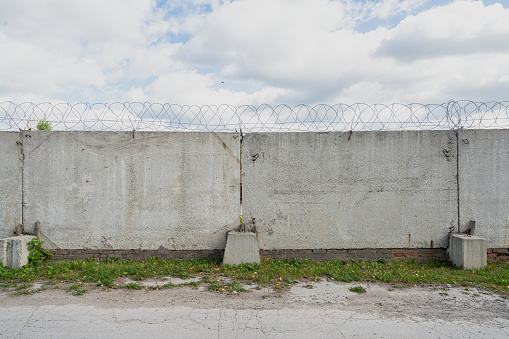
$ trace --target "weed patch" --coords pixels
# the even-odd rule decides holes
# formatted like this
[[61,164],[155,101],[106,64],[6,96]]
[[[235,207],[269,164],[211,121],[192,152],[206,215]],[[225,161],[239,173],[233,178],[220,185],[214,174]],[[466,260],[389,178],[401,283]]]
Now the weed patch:
[[209,290],[212,291],[224,292],[228,293],[239,292],[245,292],[246,290],[240,282],[234,281],[235,282],[227,283],[223,283],[213,284],[209,285]]
[[364,287],[360,286],[357,286],[349,288],[349,291],[360,294],[365,293],[366,293],[366,289]]
[[201,284],[199,282],[193,281],[191,282],[189,282],[181,284],[179,285],[188,286],[189,286],[193,288],[194,289],[199,288],[197,287]]
[[15,290],[19,291],[18,290],[28,289],[32,287],[32,284],[25,283],[25,284],[20,285],[16,286]]
[[135,283],[128,283],[123,286],[123,288],[133,290],[141,290],[142,288],[143,287]]
[[7,283],[3,283],[1,284],[0,285],[0,290],[4,291],[10,289],[10,288],[15,286],[15,284]]
[[28,242],[28,249],[30,250],[30,254],[28,256],[28,261],[30,265],[34,266],[38,265],[43,262],[48,260],[52,255],[51,253],[43,249],[42,248],[43,240],[42,242],[40,241],[36,238],[35,238]]
[[84,294],[88,291],[84,286],[84,285],[80,283],[76,283],[72,285],[66,291],[75,296],[79,296]]
[[23,290],[17,291],[16,290],[15,295],[19,296],[24,295],[32,295],[38,292],[40,290],[34,289],[29,289],[27,290]]
[[[77,283],[92,284],[100,286],[113,287],[116,279],[120,277],[128,278],[137,282],[149,278],[177,277],[186,278],[201,275],[201,281],[194,283],[184,283],[194,288],[201,284],[207,284],[210,290],[225,292],[239,292],[242,286],[249,283],[258,286],[267,286],[279,290],[283,290],[298,282],[318,281],[325,278],[330,280],[348,282],[382,282],[389,283],[396,287],[402,287],[418,285],[428,285],[473,288],[503,295],[509,295],[509,263],[489,262],[487,268],[478,270],[462,270],[447,262],[432,261],[423,263],[410,260],[397,262],[391,261],[328,261],[320,262],[309,260],[264,260],[259,264],[222,265],[220,260],[166,260],[155,258],[143,261],[122,261],[114,258],[102,261],[88,260],[59,261],[49,262],[39,259],[37,265],[29,265],[16,270],[0,266],[0,288],[5,289],[38,281],[45,281],[54,283]],[[175,285],[167,284],[159,288],[171,288]]]

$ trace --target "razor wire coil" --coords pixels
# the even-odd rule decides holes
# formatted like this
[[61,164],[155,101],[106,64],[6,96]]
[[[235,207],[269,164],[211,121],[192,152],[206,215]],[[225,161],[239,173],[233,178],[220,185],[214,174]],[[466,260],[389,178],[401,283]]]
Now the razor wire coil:
[[273,106],[266,104],[257,106],[247,105],[236,106],[228,105],[181,105],[165,103],[131,102],[97,103],[35,103],[31,102],[17,103],[10,101],[0,102],[0,130],[8,131],[36,129],[37,123],[43,119],[51,124],[53,130],[149,131],[179,131],[256,132],[313,131],[374,131],[395,130],[474,129],[509,128],[509,101],[493,102],[477,102],[464,100],[447,102],[440,104],[422,104],[418,103],[404,104],[366,104],[362,103],[326,105],[279,105]]

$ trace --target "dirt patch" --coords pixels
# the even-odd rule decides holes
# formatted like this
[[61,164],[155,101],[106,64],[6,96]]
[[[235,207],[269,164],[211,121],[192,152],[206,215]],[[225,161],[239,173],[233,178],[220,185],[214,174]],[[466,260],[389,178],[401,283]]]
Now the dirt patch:
[[[0,290],[0,303],[2,307],[80,304],[110,309],[135,308],[139,307],[153,308],[183,306],[204,309],[222,308],[239,310],[246,309],[268,310],[277,309],[339,309],[363,314],[376,314],[384,318],[413,317],[422,319],[452,321],[459,320],[482,324],[491,318],[509,319],[509,301],[502,296],[467,288],[426,287],[394,288],[391,284],[343,283],[330,280],[315,282],[298,282],[286,290],[277,290],[270,287],[254,285],[245,285],[246,292],[209,292],[207,284],[189,285],[190,282],[200,282],[200,276],[187,280],[175,278],[149,279],[142,281],[120,280],[115,283],[119,286],[135,283],[142,289],[115,288],[84,286],[89,290],[81,296],[73,296],[67,291],[69,283],[58,286],[46,286],[34,283],[33,288],[47,288],[34,294],[15,295],[17,291],[13,288]],[[367,292],[360,294],[351,292],[349,288],[361,285]],[[171,288],[158,288],[168,283],[172,284]]]

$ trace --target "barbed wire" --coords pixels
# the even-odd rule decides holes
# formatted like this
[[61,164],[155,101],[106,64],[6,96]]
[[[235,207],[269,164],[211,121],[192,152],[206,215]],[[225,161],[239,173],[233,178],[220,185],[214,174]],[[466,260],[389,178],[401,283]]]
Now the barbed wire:
[[35,129],[38,122],[43,119],[51,124],[53,130],[154,131],[205,131],[228,132],[236,131],[251,132],[308,131],[351,131],[458,129],[464,128],[471,129],[509,128],[509,101],[497,102],[476,102],[463,100],[437,104],[422,104],[418,103],[406,104],[366,104],[362,103],[329,105],[321,104],[311,106],[307,105],[281,105],[273,106],[266,104],[258,106],[206,105],[198,106],[140,102],[92,103],[39,103],[27,102],[18,104],[11,101],[0,102],[0,130],[11,131]]

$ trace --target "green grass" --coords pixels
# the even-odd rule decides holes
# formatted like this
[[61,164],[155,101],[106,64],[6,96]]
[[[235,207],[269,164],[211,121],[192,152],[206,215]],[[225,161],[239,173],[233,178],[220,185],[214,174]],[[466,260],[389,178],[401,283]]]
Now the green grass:
[[138,284],[134,283],[128,283],[123,286],[123,288],[133,290],[141,290],[142,288],[142,286]]
[[1,283],[0,286],[0,291],[4,291],[16,286],[16,284],[10,283]]
[[14,287],[15,291],[14,295],[31,295],[46,289],[46,287],[44,284],[43,286],[39,288],[35,288],[32,283],[23,283],[20,285],[12,284],[12,287]]
[[236,281],[229,283],[222,283],[210,284],[208,288],[210,291],[214,291],[230,293],[237,292],[245,292],[246,290],[240,282]]
[[[199,274],[202,278],[200,282],[187,284],[196,288],[199,284],[205,284],[212,290],[238,291],[228,284],[237,282],[242,284],[251,283],[260,286],[270,286],[276,289],[286,289],[297,282],[318,281],[323,278],[345,282],[386,282],[398,287],[417,285],[434,285],[439,286],[449,284],[456,287],[472,287],[509,296],[509,264],[501,262],[489,262],[487,269],[473,270],[458,269],[450,263],[435,261],[423,263],[410,260],[404,261],[329,261],[319,262],[308,260],[265,260],[260,264],[223,265],[217,260],[165,260],[153,258],[145,261],[122,261],[115,259],[101,261],[85,260],[43,262],[35,266],[27,266],[16,270],[0,267],[0,288],[6,289],[38,281],[54,284],[69,284],[80,283],[99,286],[114,287],[114,280],[120,277],[126,277],[136,281],[141,281],[147,278],[160,278],[168,276],[186,278]],[[170,284],[161,288],[173,288]],[[210,285],[217,285],[218,288],[211,288]],[[225,276],[228,282],[223,282]]]
[[17,291],[25,289],[30,289],[32,286],[32,284],[24,283],[22,284],[15,287],[17,288],[15,288]]
[[349,291],[360,294],[365,293],[366,293],[366,289],[364,287],[360,286],[357,286],[349,288]]
[[15,292],[15,295],[32,295],[38,292],[40,290],[34,289],[31,289],[27,290],[20,290]]
[[89,291],[87,290],[82,283],[78,282],[70,286],[66,291],[75,296],[79,296],[84,294]]

